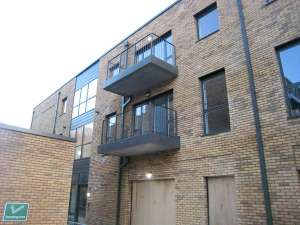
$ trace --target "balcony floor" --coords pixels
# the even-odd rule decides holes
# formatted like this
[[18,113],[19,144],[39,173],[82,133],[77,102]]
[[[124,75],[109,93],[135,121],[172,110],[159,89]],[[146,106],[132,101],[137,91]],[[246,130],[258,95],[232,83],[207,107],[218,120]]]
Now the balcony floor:
[[174,150],[178,150],[180,147],[180,137],[177,136],[173,137],[156,134],[151,133],[146,135],[126,138],[119,140],[113,143],[103,144],[98,146],[98,153],[106,155],[127,156],[142,155],[169,151]]
[[104,82],[104,90],[109,91],[122,96],[131,96],[135,95],[140,94],[150,89],[158,86],[165,82],[176,78],[178,73],[176,65],[171,65],[160,59],[154,56],[150,56],[138,63],[131,66],[126,69],[121,71],[118,75]]

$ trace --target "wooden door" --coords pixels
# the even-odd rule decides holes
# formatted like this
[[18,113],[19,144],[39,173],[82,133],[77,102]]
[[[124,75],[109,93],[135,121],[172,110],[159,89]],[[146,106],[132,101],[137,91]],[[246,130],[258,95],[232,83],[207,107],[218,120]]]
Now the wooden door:
[[235,199],[236,201],[235,192],[235,188],[234,177],[216,177],[214,178],[208,178],[208,187],[209,209],[209,225],[236,225],[236,212]]
[[132,225],[176,225],[176,216],[175,193],[175,187],[174,180],[158,180],[156,181],[141,181],[133,182],[132,191]]

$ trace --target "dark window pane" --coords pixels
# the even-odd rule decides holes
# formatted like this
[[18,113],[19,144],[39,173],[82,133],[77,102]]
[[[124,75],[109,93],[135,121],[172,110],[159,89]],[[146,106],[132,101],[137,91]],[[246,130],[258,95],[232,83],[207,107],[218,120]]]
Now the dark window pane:
[[72,185],[71,190],[70,196],[69,211],[69,220],[72,221],[76,221],[76,210],[77,206],[76,208],[77,202],[77,194],[78,186],[76,185]]
[[222,72],[218,74],[217,75],[205,80],[204,83],[203,87],[204,95],[204,105],[205,109],[209,109],[228,104],[227,103],[227,93],[225,80],[225,76],[223,72]]
[[214,110],[208,111],[205,113],[205,133],[208,134],[213,134],[222,132],[230,130],[229,112],[227,107],[223,108],[217,109]]
[[85,223],[86,212],[87,198],[87,187],[86,185],[84,185],[79,186],[78,205],[78,222],[81,223]]
[[204,126],[205,134],[214,134],[230,130],[230,119],[228,105],[227,92],[224,71],[222,71],[202,80],[203,105]]
[[215,5],[199,14],[201,15],[197,16],[198,24],[198,29],[199,35],[198,33],[199,39],[203,38],[216,31],[219,29],[219,23],[217,6]]
[[300,116],[300,42],[297,43],[290,46],[279,50],[279,54],[283,73],[284,80],[286,88],[287,95],[290,112],[291,116]]

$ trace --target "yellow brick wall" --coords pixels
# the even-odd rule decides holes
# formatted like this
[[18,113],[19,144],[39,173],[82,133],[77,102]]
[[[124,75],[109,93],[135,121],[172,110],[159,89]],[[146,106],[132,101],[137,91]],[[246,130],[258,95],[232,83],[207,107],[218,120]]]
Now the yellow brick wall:
[[[237,223],[243,225],[254,225],[266,224],[266,219],[260,173],[258,154],[245,59],[242,42],[238,12],[236,1],[217,0],[221,29],[216,33],[198,42],[194,15],[214,2],[210,0],[197,1],[193,0],[183,0],[159,17],[127,39],[132,44],[149,33],[161,35],[172,29],[173,43],[176,48],[176,58],[178,69],[178,78],[151,91],[152,96],[172,89],[174,94],[174,107],[178,114],[178,133],[181,139],[181,150],[172,153],[147,156],[131,157],[128,165],[123,171],[121,213],[121,225],[130,225],[130,185],[133,180],[145,179],[145,172],[152,171],[154,179],[173,178],[176,184],[176,225],[208,225],[207,195],[206,177],[215,176],[234,175],[236,187]],[[247,28],[252,56],[260,116],[262,121],[262,129],[266,153],[266,160],[270,185],[271,198],[274,216],[274,224],[300,224],[299,181],[295,164],[297,160],[292,154],[299,145],[300,127],[299,119],[289,120],[287,117],[277,60],[274,51],[274,46],[288,41],[300,36],[299,1],[291,0],[284,1],[278,0],[267,6],[264,0],[247,1],[243,0]],[[89,208],[87,213],[89,225],[111,225],[115,223],[118,157],[102,156],[93,157],[90,171],[89,186],[93,197],[89,199]],[[202,105],[199,79],[221,68],[225,68],[225,74],[229,103],[231,131],[213,136],[204,136],[202,120]],[[107,92],[101,88],[98,90],[96,107],[99,112],[95,120],[94,139],[97,145],[101,143],[101,126],[105,116],[115,111],[120,112],[120,96]],[[100,63],[100,85],[105,80],[108,61],[124,49],[123,45],[119,45],[102,57]],[[141,95],[134,98],[128,109],[135,103],[145,100],[145,96]]]
[[0,224],[16,224],[16,222],[9,222],[5,223],[2,221],[3,211],[5,203],[9,201],[20,202],[29,202],[29,210],[28,221],[23,224],[34,225],[65,225],[67,221],[67,217],[71,180],[74,150],[74,142],[69,140],[64,140],[58,137],[50,137],[33,134],[29,131],[20,131],[13,128],[4,128],[1,124],[0,129],[0,217],[1,219]]

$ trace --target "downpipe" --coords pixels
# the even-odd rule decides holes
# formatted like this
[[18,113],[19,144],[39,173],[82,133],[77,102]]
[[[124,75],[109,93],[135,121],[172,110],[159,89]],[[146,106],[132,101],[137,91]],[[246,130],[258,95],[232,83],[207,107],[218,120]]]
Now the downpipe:
[[[120,214],[121,200],[121,196],[122,178],[122,169],[128,164],[129,160],[129,158],[127,157],[120,157],[119,163],[118,174],[118,187],[117,194],[116,219],[116,225],[119,225],[120,221]],[[126,97],[122,96],[121,104],[122,122],[122,134],[123,136],[124,128],[124,112],[126,107],[130,102],[132,99],[130,96],[125,102],[125,98]]]
[[255,88],[254,73],[252,68],[251,55],[249,47],[249,43],[247,33],[245,22],[244,12],[243,11],[242,0],[237,0],[237,4],[239,17],[240,21],[240,28],[241,32],[244,51],[246,62],[248,78],[249,87],[251,96],[252,108],[253,113],[256,132],[256,140],[258,151],[260,167],[261,180],[263,192],[264,200],[266,215],[267,225],[273,225],[273,219],[272,212],[270,195],[269,188],[266,164],[264,150],[264,146],[262,134],[261,125],[258,107],[257,102],[257,98]]

